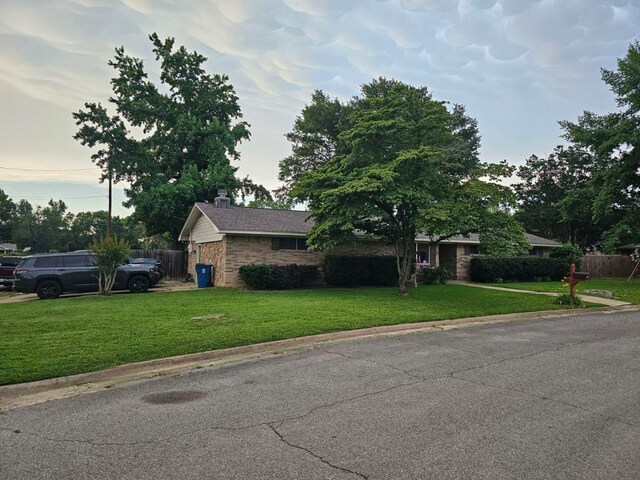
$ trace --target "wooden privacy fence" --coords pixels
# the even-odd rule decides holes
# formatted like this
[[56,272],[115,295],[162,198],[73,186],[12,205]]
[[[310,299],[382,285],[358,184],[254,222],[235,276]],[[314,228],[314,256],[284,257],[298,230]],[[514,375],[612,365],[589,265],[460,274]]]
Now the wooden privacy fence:
[[633,262],[629,256],[623,255],[588,255],[583,257],[581,270],[590,273],[592,278],[607,277],[629,277],[635,266],[635,262]]
[[135,250],[131,250],[131,256],[134,258],[152,258],[162,262],[164,270],[164,276],[167,278],[185,278],[187,271],[187,254],[185,251],[177,250],[147,250],[137,249]]

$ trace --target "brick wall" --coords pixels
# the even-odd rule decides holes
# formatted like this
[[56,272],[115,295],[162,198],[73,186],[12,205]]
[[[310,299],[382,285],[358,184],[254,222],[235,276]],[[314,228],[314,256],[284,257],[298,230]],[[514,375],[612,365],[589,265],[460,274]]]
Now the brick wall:
[[470,261],[472,257],[471,255],[465,255],[465,250],[464,245],[458,243],[456,250],[456,280],[463,280],[468,281],[470,278]]
[[[226,240],[224,237],[221,241],[216,242],[200,243],[200,263],[213,265],[214,269],[214,285],[221,286],[225,285],[225,274],[226,250],[225,246]],[[192,274],[195,278],[196,251],[197,245],[192,241],[192,251],[188,256],[188,272]]]
[[272,250],[271,237],[229,235],[225,237],[226,243],[226,262],[224,268],[224,283],[219,285],[234,287],[245,287],[239,275],[239,268],[244,265],[256,263],[263,263],[277,265],[297,264],[302,265],[320,265],[327,254],[348,255],[395,255],[393,247],[385,245],[379,242],[364,242],[354,245],[343,245],[332,250],[319,252],[300,250]]

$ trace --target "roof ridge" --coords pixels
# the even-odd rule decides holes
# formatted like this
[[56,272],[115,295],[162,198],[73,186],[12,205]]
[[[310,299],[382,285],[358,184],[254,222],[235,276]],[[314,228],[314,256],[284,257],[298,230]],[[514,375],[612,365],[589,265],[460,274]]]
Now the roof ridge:
[[[310,211],[308,210],[282,209],[284,208],[272,208],[254,207],[243,205],[238,205],[232,204],[229,208],[238,208],[250,210],[271,211],[291,212],[302,213],[310,213]],[[194,202],[197,204],[211,205],[212,207],[217,208],[213,203],[204,201]]]

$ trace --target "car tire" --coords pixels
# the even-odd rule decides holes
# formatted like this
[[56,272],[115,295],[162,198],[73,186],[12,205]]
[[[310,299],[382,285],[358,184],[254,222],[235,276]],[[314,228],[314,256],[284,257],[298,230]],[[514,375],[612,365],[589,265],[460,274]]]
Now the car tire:
[[150,286],[150,282],[148,278],[144,276],[140,275],[136,275],[129,280],[128,284],[128,288],[130,292],[135,293],[143,293],[147,291]]
[[62,291],[61,284],[54,280],[45,280],[38,284],[36,291],[37,296],[41,299],[52,299],[57,298],[61,295]]

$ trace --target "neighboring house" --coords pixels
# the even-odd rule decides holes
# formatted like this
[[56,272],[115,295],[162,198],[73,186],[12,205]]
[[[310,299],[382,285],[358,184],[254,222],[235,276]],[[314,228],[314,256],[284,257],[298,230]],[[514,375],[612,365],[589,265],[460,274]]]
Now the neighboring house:
[[[179,241],[188,242],[188,271],[194,275],[196,263],[212,264],[215,270],[214,284],[219,286],[242,287],[243,283],[239,276],[239,269],[243,264],[262,263],[280,265],[294,264],[309,265],[320,265],[327,254],[348,255],[395,255],[394,248],[379,241],[364,239],[354,245],[343,245],[329,251],[311,251],[307,249],[305,239],[313,224],[312,220],[307,221],[309,212],[302,211],[265,209],[231,206],[228,197],[217,197],[214,204],[198,202],[194,205],[179,236]],[[454,237],[431,246],[427,237],[419,235],[416,241],[416,257],[418,262],[434,266],[441,265],[447,267],[455,279],[468,279],[471,256],[478,254],[479,240],[477,234],[466,237]],[[546,255],[549,248],[559,247],[559,243],[531,235],[526,235],[533,248],[532,255]]]
[[9,254],[14,252],[17,251],[17,246],[16,244],[8,243],[0,243],[0,253],[2,253]]
[[629,255],[632,253],[636,250],[640,250],[640,246],[639,242],[634,244],[630,244],[619,247],[619,251],[623,254]]

